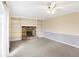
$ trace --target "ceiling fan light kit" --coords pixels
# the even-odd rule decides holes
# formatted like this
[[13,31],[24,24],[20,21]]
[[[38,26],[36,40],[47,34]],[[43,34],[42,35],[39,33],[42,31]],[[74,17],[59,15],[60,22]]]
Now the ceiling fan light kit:
[[55,11],[56,3],[57,2],[53,2],[52,4],[52,1],[48,7],[48,10],[45,12],[49,13],[54,14],[56,10]]

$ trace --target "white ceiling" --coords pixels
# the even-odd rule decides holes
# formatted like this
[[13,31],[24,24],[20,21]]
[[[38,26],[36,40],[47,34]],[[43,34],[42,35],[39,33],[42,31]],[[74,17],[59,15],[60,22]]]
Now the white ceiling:
[[63,7],[64,8],[57,9],[55,13],[56,14],[50,14],[46,12],[47,9],[46,8],[48,7],[48,3],[52,1],[10,1],[8,2],[7,3],[10,10],[10,15],[13,16],[22,17],[36,19],[41,19],[42,20],[47,19],[51,19],[53,17],[61,15],[66,14],[73,12],[79,11],[79,2],[77,1],[56,1],[57,6],[59,7]]

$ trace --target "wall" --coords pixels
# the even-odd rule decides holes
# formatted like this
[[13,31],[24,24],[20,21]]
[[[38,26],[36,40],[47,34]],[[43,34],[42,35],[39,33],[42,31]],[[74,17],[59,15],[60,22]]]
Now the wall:
[[36,33],[38,37],[43,37],[42,28],[42,20],[37,20],[37,24]]
[[10,23],[10,41],[21,40],[21,26],[20,23],[22,21],[17,18],[11,18]]
[[73,13],[61,16],[55,17],[54,18],[50,20],[48,19],[49,20],[44,20],[43,23],[43,27],[44,37],[46,37],[50,39],[62,42],[72,45],[78,46],[79,48],[79,12],[74,12],[76,13]]
[[[22,36],[22,28],[20,27],[25,26],[37,26],[36,29],[36,35],[39,36],[41,35],[39,35],[41,31],[40,27],[41,25],[40,26],[41,22],[36,20],[23,18],[19,18],[11,17],[10,25],[11,23],[10,30],[10,35],[11,33],[10,37],[10,41],[12,41],[21,40]],[[37,23],[38,23],[38,24],[37,25]]]

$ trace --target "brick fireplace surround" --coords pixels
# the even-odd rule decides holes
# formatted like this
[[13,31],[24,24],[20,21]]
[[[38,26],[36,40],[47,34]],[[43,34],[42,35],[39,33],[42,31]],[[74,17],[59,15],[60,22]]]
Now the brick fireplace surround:
[[32,37],[36,36],[36,26],[22,26],[22,40],[26,40],[28,36],[29,37]]

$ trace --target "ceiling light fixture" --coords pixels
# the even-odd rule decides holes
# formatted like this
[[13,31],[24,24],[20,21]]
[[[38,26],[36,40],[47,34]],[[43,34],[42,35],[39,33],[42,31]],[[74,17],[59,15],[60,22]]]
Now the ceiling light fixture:
[[51,2],[48,7],[48,8],[46,12],[49,13],[54,14],[56,10],[55,11],[56,3],[56,2],[51,3],[53,2]]

